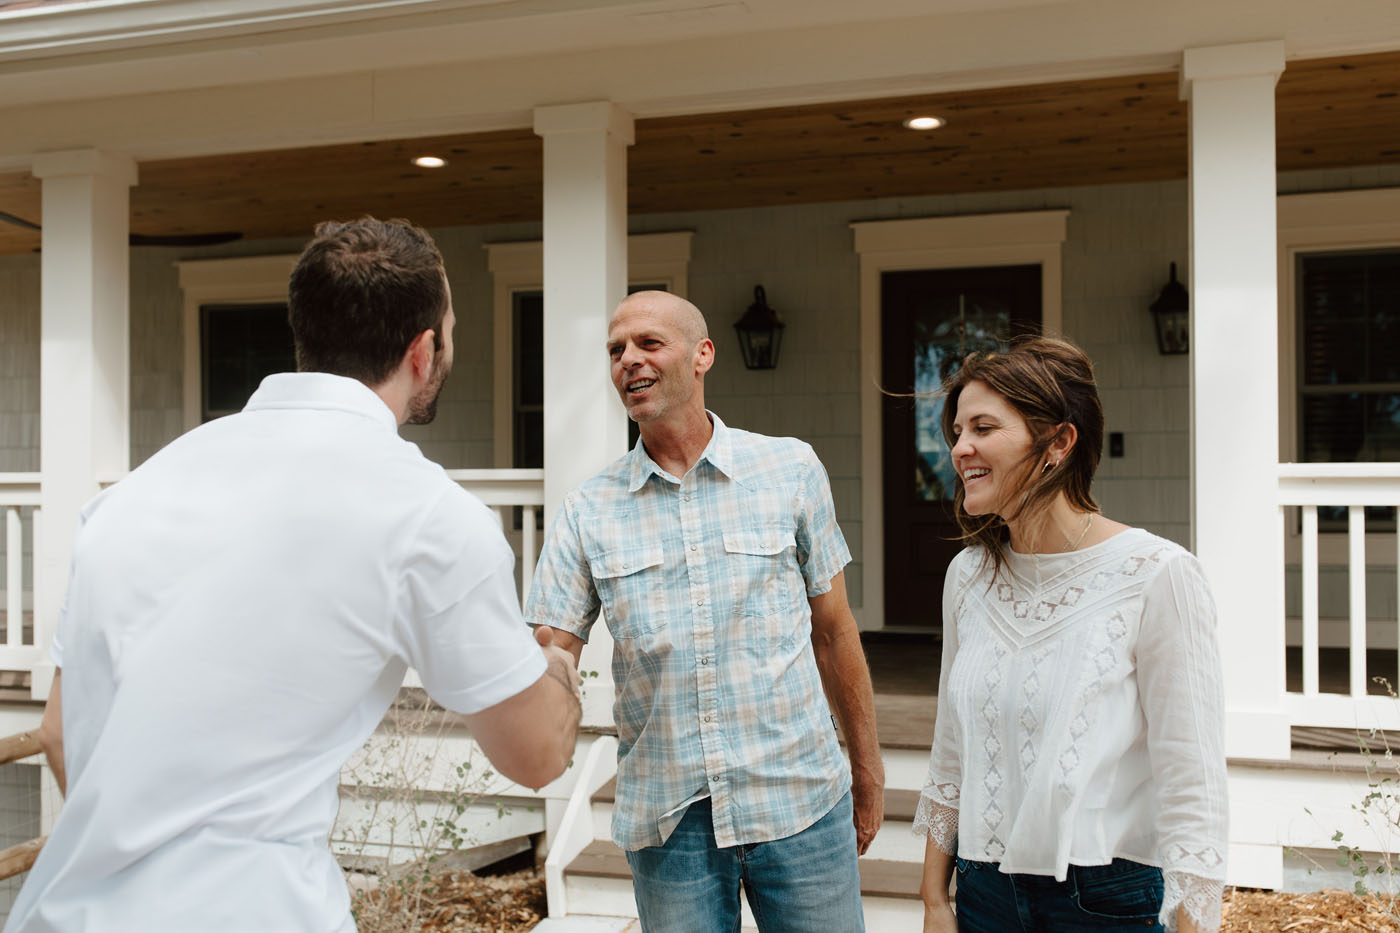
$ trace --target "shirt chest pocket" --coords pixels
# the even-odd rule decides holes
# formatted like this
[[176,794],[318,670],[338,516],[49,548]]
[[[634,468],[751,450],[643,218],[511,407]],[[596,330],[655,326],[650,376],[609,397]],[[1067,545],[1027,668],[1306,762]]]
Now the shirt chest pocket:
[[609,630],[615,639],[628,639],[655,632],[665,624],[664,562],[662,545],[655,544],[607,551],[594,561],[593,575],[601,604],[608,621]]
[[796,543],[792,530],[780,527],[757,527],[723,532],[727,579],[733,589],[732,596],[735,613],[746,617],[767,618],[782,614],[800,615],[794,602],[800,575],[797,570],[795,553]]

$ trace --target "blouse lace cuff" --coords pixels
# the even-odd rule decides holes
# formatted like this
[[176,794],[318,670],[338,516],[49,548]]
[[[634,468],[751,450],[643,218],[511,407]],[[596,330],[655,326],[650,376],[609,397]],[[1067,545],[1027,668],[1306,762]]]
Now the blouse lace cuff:
[[1164,891],[1160,920],[1167,931],[1177,931],[1177,908],[1182,907],[1202,933],[1215,933],[1221,926],[1223,882],[1180,871],[1166,870],[1163,875]]
[[925,794],[920,797],[913,823],[913,830],[916,834],[926,836],[936,848],[950,856],[956,855],[959,811],[953,807],[937,802]]

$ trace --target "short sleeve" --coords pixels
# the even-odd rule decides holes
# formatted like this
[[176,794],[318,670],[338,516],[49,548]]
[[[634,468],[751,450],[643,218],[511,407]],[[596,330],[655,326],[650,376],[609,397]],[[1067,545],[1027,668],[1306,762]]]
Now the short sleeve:
[[949,676],[958,646],[956,618],[962,588],[960,569],[968,553],[964,551],[950,563],[946,574],[942,600],[944,621],[939,686],[940,701],[936,713],[934,737],[927,774],[916,811],[913,828],[916,833],[927,837],[935,847],[949,855],[956,855],[962,774],[961,763],[961,735],[955,710],[947,699],[950,695],[948,688]]
[[1223,675],[1217,642],[1215,606],[1198,561],[1184,551],[1167,562],[1146,590],[1136,658],[1141,695],[1147,722],[1147,746],[1158,790],[1158,834],[1165,889],[1162,922],[1173,930],[1177,906],[1183,906],[1203,932],[1219,928],[1227,842],[1227,778],[1224,745]]
[[798,563],[805,582],[808,597],[821,596],[830,590],[832,579],[851,561],[851,555],[837,519],[827,473],[810,446],[802,444],[805,468],[795,531]]
[[399,625],[407,661],[417,670],[429,695],[445,707],[460,713],[474,713],[512,697],[535,683],[545,673],[546,659],[522,619],[514,581],[513,555],[489,511],[462,490],[453,488],[430,514],[412,543],[412,555],[405,564],[404,581],[406,601]]
[[556,516],[538,561],[526,604],[525,617],[532,625],[546,625],[569,632],[586,641],[599,612],[600,602],[580,535],[576,497],[570,493]]

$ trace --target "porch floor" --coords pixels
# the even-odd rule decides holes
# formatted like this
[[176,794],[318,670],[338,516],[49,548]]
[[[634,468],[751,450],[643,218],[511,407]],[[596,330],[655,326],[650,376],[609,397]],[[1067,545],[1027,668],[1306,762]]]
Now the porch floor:
[[[928,748],[932,741],[941,657],[941,638],[935,634],[881,630],[861,634],[873,681],[878,731],[882,746],[900,748]],[[1400,655],[1394,649],[1372,649],[1367,651],[1368,694],[1384,696],[1400,685]],[[1344,695],[1349,688],[1349,651],[1344,648],[1324,648],[1319,650],[1319,691]],[[1344,730],[1294,728],[1293,741],[1294,747],[1355,749],[1355,735]],[[1286,688],[1291,692],[1302,691],[1301,649],[1294,647],[1286,650]]]

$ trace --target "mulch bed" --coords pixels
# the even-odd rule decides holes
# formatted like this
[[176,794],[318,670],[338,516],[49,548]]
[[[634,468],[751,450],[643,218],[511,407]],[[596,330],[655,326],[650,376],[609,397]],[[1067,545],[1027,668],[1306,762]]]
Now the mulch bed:
[[1348,892],[1333,890],[1304,894],[1289,894],[1243,890],[1226,890],[1221,933],[1400,933],[1400,904],[1372,895],[1362,898]]
[[[408,898],[398,891],[358,894],[356,901],[360,933],[524,933],[534,928],[547,914],[544,878],[529,868],[509,874],[477,876],[467,872],[445,873],[434,878],[427,890],[410,889]],[[1294,894],[1228,889],[1225,896],[1221,933],[1400,933],[1400,904],[1373,895],[1362,898],[1348,892],[1330,890],[1306,894]],[[416,912],[407,902],[416,900]]]
[[522,933],[535,927],[547,914],[545,879],[532,868],[503,875],[475,875],[469,872],[443,872],[424,884],[355,894],[355,911],[359,933],[443,933],[465,931],[472,933]]

